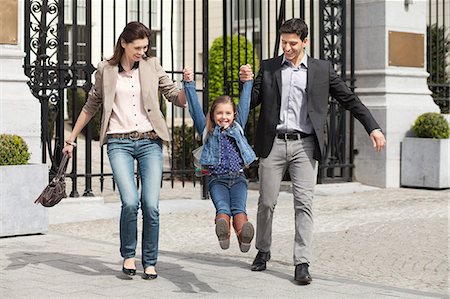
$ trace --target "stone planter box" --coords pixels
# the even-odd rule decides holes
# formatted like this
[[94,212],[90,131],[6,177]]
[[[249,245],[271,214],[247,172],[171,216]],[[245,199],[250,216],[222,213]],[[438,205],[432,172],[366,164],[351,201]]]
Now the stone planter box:
[[48,183],[48,167],[44,164],[30,164],[24,165],[0,166],[0,237],[40,233],[45,233],[48,229],[48,225],[49,221],[47,208],[41,206],[34,203],[35,200]]
[[450,170],[450,139],[413,138],[409,136],[403,140],[401,154],[401,186],[441,189],[450,188],[450,178],[449,174]]

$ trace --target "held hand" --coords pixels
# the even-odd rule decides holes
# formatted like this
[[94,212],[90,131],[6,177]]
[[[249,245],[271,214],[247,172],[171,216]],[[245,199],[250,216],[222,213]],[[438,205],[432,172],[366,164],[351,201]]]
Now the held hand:
[[194,80],[194,73],[191,67],[187,66],[183,69],[183,79],[185,82],[189,82]]
[[253,79],[254,75],[252,70],[252,66],[250,64],[246,64],[241,66],[239,72],[239,78],[241,82],[245,82]]
[[376,129],[377,130],[373,130],[370,134],[370,137],[372,141],[373,146],[377,152],[379,152],[384,148],[386,144],[386,140],[384,135],[381,131]]
[[73,146],[69,144],[66,144],[62,150],[63,154],[66,154],[70,157],[68,158],[72,158]]

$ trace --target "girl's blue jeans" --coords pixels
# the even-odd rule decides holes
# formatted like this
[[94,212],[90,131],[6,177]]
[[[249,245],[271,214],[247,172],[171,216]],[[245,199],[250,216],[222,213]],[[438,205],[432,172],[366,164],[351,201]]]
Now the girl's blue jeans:
[[[115,181],[118,187],[122,204],[120,219],[120,253],[123,258],[131,258],[135,256],[137,241],[137,218],[139,205],[141,209],[143,218],[142,241],[142,262],[144,269],[149,266],[155,266],[158,254],[159,228],[159,199],[162,174],[162,141],[159,139],[154,140],[146,139],[135,140],[124,138],[109,138],[107,145],[107,150]],[[134,174],[135,170],[135,161],[137,161],[141,192],[139,196]]]
[[230,216],[234,216],[241,213],[246,213],[246,207],[248,183],[243,172],[235,173],[219,175],[210,175],[208,185],[211,197],[216,209],[216,214],[226,214]]

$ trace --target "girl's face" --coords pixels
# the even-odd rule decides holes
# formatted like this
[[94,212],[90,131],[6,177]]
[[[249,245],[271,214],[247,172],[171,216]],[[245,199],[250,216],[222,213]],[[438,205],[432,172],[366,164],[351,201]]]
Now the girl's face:
[[215,124],[220,126],[221,128],[226,129],[231,125],[234,120],[235,114],[233,107],[230,103],[220,103],[215,107],[213,115],[214,120]]
[[136,62],[141,60],[144,54],[147,50],[148,49],[149,41],[146,37],[142,39],[137,39],[129,43],[126,43],[126,42],[122,40],[121,44],[124,49],[125,53],[124,54],[129,61],[131,61]]

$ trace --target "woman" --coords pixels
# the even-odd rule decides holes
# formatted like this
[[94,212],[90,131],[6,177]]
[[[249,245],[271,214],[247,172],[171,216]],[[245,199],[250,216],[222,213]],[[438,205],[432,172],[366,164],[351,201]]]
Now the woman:
[[[149,50],[150,30],[140,22],[132,22],[127,24],[116,43],[113,56],[109,60],[100,62],[95,75],[95,83],[89,93],[88,98],[62,151],[71,157],[73,149],[76,145],[74,140],[103,103],[103,115],[100,136],[100,145],[107,143],[107,150],[114,177],[119,189],[122,204],[120,220],[120,252],[124,259],[122,271],[130,276],[136,275],[135,255],[137,240],[137,215],[140,201],[143,218],[142,241],[142,262],[144,270],[143,279],[156,279],[157,275],[155,267],[158,253],[159,219],[159,198],[162,173],[162,142],[170,139],[168,129],[159,106],[158,91],[177,106],[185,107],[186,100],[184,92],[178,89],[164,71],[156,58],[150,57]],[[141,181],[141,194],[140,198],[134,179],[134,168],[135,160],[137,161],[139,174]]]

